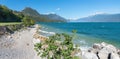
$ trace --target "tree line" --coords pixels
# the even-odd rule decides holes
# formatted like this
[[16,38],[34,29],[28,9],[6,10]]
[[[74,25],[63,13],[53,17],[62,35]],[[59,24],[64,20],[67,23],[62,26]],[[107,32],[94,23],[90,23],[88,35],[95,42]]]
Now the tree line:
[[28,16],[26,16],[21,13],[17,13],[14,11],[10,9],[3,5],[0,5],[0,22],[21,22],[23,25],[28,26],[36,24],[35,23],[35,21]]

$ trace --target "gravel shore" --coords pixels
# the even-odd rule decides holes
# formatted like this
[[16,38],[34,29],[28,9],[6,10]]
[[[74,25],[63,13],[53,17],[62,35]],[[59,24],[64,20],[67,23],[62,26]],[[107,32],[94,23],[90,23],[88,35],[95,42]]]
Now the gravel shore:
[[5,36],[0,37],[0,59],[42,59],[40,57],[35,54],[37,54],[35,50],[34,51],[34,47],[33,38],[34,40],[33,35],[35,34],[36,30],[36,28],[27,28],[29,29],[18,31],[17,31],[13,34],[7,35],[3,35]]

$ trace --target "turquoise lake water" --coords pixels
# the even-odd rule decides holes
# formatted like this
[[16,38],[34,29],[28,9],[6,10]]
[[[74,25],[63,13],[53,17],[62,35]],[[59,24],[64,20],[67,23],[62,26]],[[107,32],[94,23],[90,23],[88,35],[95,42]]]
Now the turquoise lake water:
[[77,30],[76,37],[77,35],[76,39],[73,40],[73,42],[81,46],[90,46],[94,43],[97,43],[106,42],[110,44],[112,44],[117,47],[120,48],[120,22],[112,23],[114,22],[108,22],[110,23],[105,22],[101,23],[98,22],[94,23],[37,23],[40,24],[42,26],[42,30],[48,31],[51,32],[62,33],[66,33],[71,34],[72,32],[72,30]]

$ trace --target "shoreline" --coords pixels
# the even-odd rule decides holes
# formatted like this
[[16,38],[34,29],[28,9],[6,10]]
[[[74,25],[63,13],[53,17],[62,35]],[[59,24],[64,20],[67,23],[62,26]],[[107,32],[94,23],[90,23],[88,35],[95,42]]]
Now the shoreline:
[[[101,24],[97,23],[99,24],[89,23],[72,23],[68,24],[70,23],[64,23],[66,24],[63,23],[59,24],[59,23],[54,24],[50,23],[37,23],[43,26],[42,29],[44,30],[45,29],[47,31],[52,31],[58,33],[64,33],[62,32],[67,33],[69,33],[67,34],[72,33],[70,32],[74,29],[77,30],[77,33],[80,39],[81,37],[81,39],[76,41],[79,43],[81,40],[87,42],[85,43],[89,45],[87,46],[90,46],[97,42],[98,43],[106,42],[107,43],[112,44],[118,48],[120,48],[120,43],[119,45],[120,39],[119,38],[120,36],[118,35],[120,31],[119,32],[119,27],[118,26],[112,27],[110,27],[111,24],[107,23],[109,24],[105,23]],[[116,23],[114,24],[111,25],[118,25]],[[87,26],[91,25],[90,26],[90,27]],[[104,27],[101,26],[106,26]],[[61,24],[65,24],[63,25]],[[77,26],[74,26],[75,25]]]
[[[115,59],[120,59],[120,49],[111,44],[110,44],[103,42],[101,43],[95,43],[93,44],[89,47],[83,46],[85,47],[81,46],[83,47],[77,47],[81,49],[80,55],[79,53],[78,55],[83,59],[106,59],[110,58]],[[48,33],[48,32],[40,30],[41,31],[47,33]]]
[[[40,42],[42,36],[43,40],[46,39],[46,36],[45,36],[39,33],[43,33],[41,32],[53,35],[56,33],[52,32],[49,32],[41,30],[37,27],[40,25],[37,24],[33,27],[35,28],[29,28],[14,32],[13,34],[8,35],[4,35],[1,37],[0,38],[0,49],[1,47],[0,52],[1,52],[0,55],[0,59],[41,59],[41,57],[37,56],[37,53],[34,49],[34,44],[37,43],[41,42],[41,40]],[[94,43],[92,46],[88,47],[82,46],[84,47],[79,47],[81,50],[80,54],[78,55],[84,59],[88,58],[90,59],[91,57],[89,56],[96,57],[96,51],[100,52],[101,53],[100,51],[108,51],[106,55],[110,53],[114,53],[115,54],[119,53],[117,56],[118,58],[118,56],[120,57],[120,49],[119,49],[114,46],[110,44],[104,43]],[[39,35],[37,36],[33,36],[37,33]],[[104,50],[101,49],[103,48],[100,47],[104,47]],[[36,32],[38,31],[38,33]],[[41,37],[39,37],[40,35]],[[104,54],[103,52],[102,54]],[[115,53],[114,52],[115,50]]]
[[[82,49],[83,50],[87,49],[85,48],[90,48],[95,42],[96,44],[96,42],[90,41],[93,43],[90,43],[90,46],[87,42],[89,41],[85,41],[88,39],[92,39],[90,38],[95,39],[99,40],[103,38],[96,38],[88,36],[88,38],[86,35],[80,34],[80,38],[78,38],[83,40],[79,40],[81,41],[79,43],[83,44],[82,48],[80,44],[80,46]],[[55,34],[55,32],[50,32],[46,30],[41,29],[43,30],[41,30],[40,28],[39,30],[41,34],[40,35],[43,33],[47,33],[45,34],[42,35],[44,35],[48,36],[46,35],[50,34]],[[116,44],[106,41],[102,41],[98,42],[97,40],[97,43],[100,43],[104,42],[110,44],[111,44],[120,49],[120,47],[116,46]],[[44,26],[43,28],[45,28]],[[38,25],[39,25],[39,24],[38,23]],[[47,27],[47,29],[48,29],[48,28]],[[77,35],[78,37],[78,34]],[[82,37],[83,38],[81,38],[81,37]],[[84,40],[84,39],[85,39],[85,40]]]
[[1,36],[0,39],[0,59],[40,59],[39,55],[38,57],[37,54],[37,53],[34,49],[34,47],[33,38],[34,40],[33,35],[34,35],[36,31],[36,27],[32,28],[29,28],[18,31],[15,31],[14,33],[6,35]]
[[[48,32],[48,31],[44,31],[44,30],[39,29],[39,33],[38,34],[42,36],[45,36],[45,34],[55,35],[55,32]],[[82,46],[84,51],[84,48],[86,49],[87,48],[89,49],[91,46],[94,45],[96,42],[89,46]],[[80,43],[84,43],[84,44],[87,43],[87,42],[84,41],[80,41]],[[104,41],[101,41],[102,44]],[[117,48],[119,49],[120,48],[115,46]],[[42,35],[42,33],[45,33]],[[37,24],[39,26],[39,24]],[[108,42],[107,44],[109,44]],[[113,44],[110,44],[113,45]],[[46,35],[47,36],[47,35]],[[105,42],[106,43],[106,42]]]

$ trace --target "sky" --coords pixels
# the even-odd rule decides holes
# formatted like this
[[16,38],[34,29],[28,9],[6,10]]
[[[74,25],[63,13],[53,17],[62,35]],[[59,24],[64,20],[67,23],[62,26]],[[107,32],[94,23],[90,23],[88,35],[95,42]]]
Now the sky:
[[84,17],[91,16],[89,15],[101,14],[105,13],[110,14],[115,14],[120,13],[120,0],[0,0],[0,4],[4,5],[13,10],[21,11],[22,10],[26,7],[30,7],[37,10],[40,14],[50,14],[50,13],[59,15],[67,19],[71,19],[73,20]]

